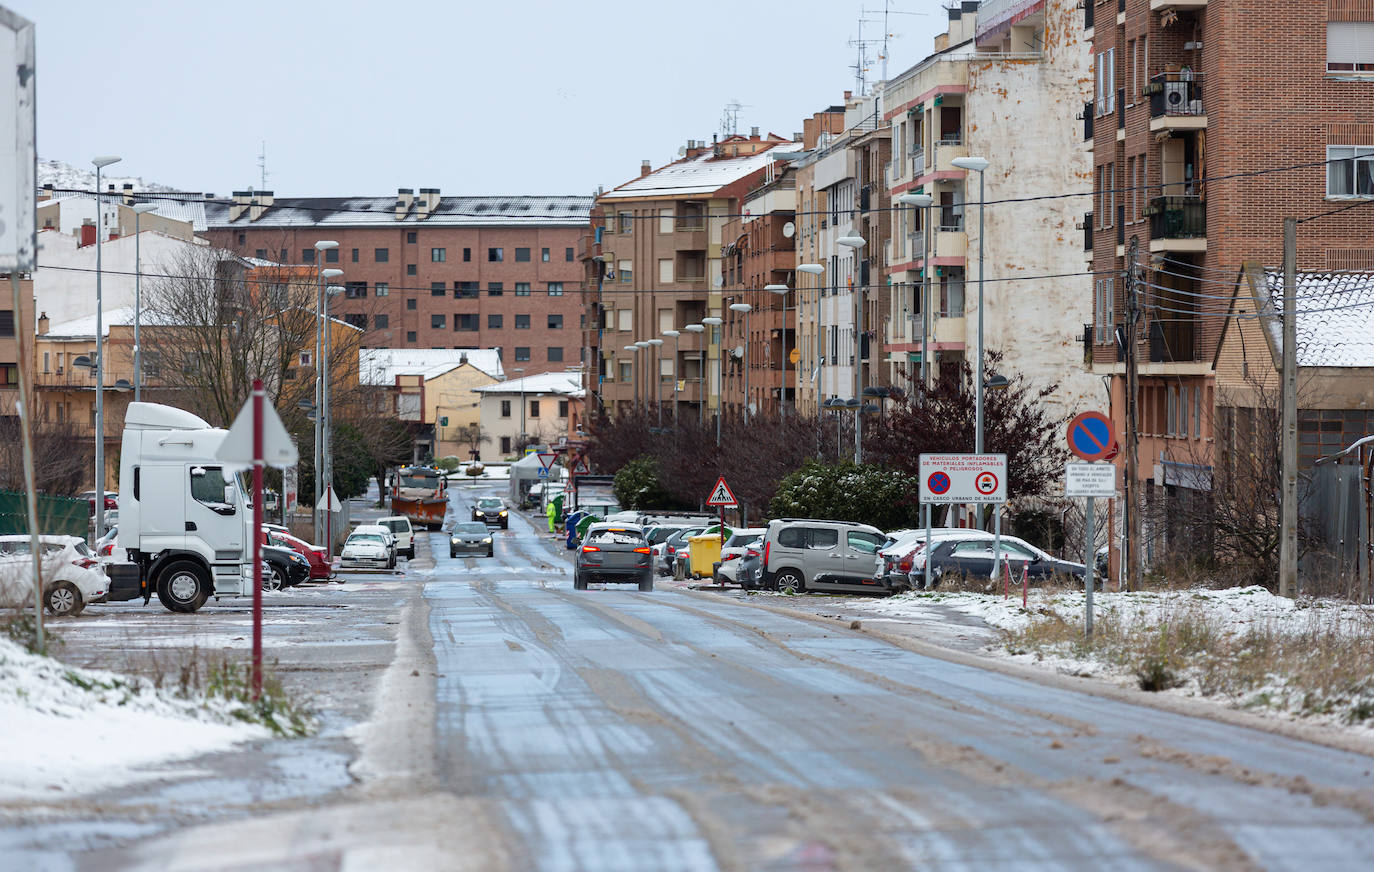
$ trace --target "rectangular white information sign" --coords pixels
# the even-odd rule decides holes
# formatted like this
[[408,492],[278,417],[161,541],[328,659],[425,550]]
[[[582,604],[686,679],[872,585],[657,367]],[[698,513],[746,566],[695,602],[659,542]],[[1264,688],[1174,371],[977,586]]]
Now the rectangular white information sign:
[[1075,498],[1113,498],[1116,490],[1116,466],[1110,463],[1068,462],[1065,468],[1066,497]]
[[920,482],[919,500],[922,504],[957,504],[970,503],[1001,504],[1007,501],[1007,463],[1005,454],[921,454],[919,458]]

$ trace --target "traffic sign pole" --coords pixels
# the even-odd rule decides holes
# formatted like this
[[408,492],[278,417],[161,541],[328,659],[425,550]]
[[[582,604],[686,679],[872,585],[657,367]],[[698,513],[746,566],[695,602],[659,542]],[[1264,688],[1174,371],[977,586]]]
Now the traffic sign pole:
[[251,683],[253,700],[258,700],[261,694],[262,682],[262,562],[261,551],[263,494],[264,438],[263,415],[265,393],[262,379],[254,379],[252,386],[252,399],[253,429],[252,433],[253,457],[252,558],[253,572],[252,576],[253,598],[252,665]]
[[1094,507],[1095,499],[1087,496],[1085,514],[1086,522],[1085,540],[1085,582],[1086,586],[1085,605],[1085,637],[1090,643],[1093,635],[1093,599],[1095,584],[1095,552]]

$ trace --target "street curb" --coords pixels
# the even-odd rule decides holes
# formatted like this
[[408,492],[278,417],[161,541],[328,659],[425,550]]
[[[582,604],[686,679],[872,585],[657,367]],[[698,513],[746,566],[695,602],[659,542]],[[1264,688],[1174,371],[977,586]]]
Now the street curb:
[[[865,634],[913,653],[968,667],[986,670],[1052,687],[1086,694],[1127,704],[1147,707],[1177,715],[1201,718],[1320,745],[1337,750],[1374,757],[1374,737],[1351,736],[1326,726],[1274,719],[1223,707],[1213,702],[1158,694],[1120,686],[1097,678],[1066,675],[1000,659],[958,651],[931,643],[868,628],[860,618],[857,630],[851,626],[851,619],[827,617],[786,607],[756,602],[747,598],[735,602],[781,615],[804,620],[830,628]],[[717,592],[684,588],[688,595],[704,599],[720,597]]]

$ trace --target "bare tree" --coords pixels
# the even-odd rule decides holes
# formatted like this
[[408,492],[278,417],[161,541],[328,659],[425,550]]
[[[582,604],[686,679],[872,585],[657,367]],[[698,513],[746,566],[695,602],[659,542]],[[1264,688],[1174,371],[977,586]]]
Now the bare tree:
[[[35,482],[37,491],[57,495],[71,495],[80,491],[91,474],[94,462],[92,442],[80,434],[77,427],[70,421],[58,423],[39,421],[33,423],[33,439]],[[25,491],[18,416],[0,416],[0,489]]]

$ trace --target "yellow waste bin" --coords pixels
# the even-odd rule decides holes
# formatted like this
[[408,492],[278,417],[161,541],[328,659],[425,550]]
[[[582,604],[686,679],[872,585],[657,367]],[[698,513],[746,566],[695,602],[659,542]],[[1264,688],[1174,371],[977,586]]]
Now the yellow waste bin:
[[694,578],[710,577],[715,564],[720,561],[721,549],[721,536],[717,533],[709,535],[700,535],[689,537],[689,543],[690,575]]

